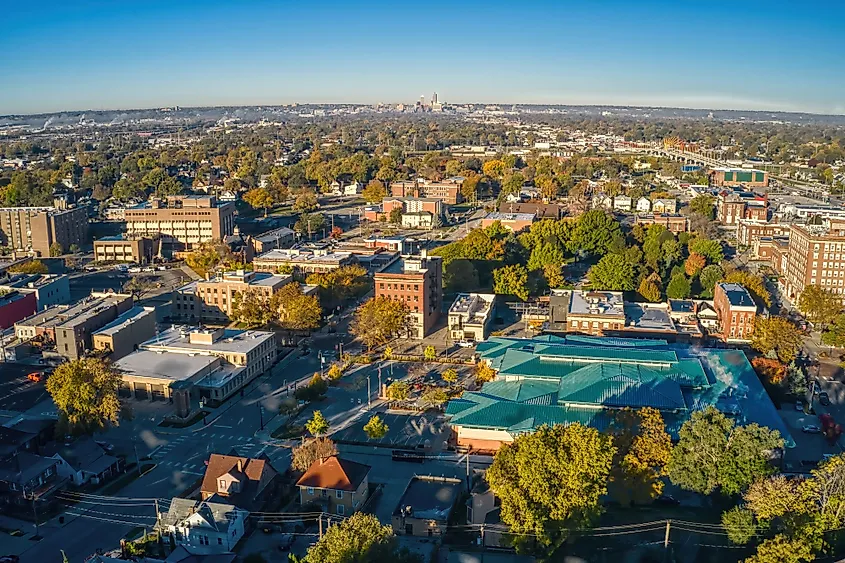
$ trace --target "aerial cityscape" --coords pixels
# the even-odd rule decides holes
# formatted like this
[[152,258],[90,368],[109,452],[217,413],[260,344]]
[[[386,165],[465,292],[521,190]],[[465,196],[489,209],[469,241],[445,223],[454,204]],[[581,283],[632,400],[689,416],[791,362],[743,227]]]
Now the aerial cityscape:
[[[0,85],[0,563],[502,563],[585,562],[676,563],[845,561],[845,146],[845,7],[834,5],[823,19],[801,6],[704,8],[664,3],[449,6],[335,5],[295,6],[284,3],[48,3],[10,7]],[[637,24],[664,35],[660,51],[627,31]],[[781,37],[778,57],[752,50]]]

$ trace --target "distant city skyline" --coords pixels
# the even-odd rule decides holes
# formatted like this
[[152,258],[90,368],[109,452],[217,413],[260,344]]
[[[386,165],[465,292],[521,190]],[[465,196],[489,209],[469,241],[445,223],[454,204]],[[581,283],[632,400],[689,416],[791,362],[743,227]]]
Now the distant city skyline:
[[430,4],[391,4],[375,1],[361,7],[329,0],[318,5],[280,2],[162,1],[109,3],[98,0],[81,0],[71,3],[47,0],[37,4],[14,3],[4,11],[9,26],[0,37],[4,56],[0,61],[0,115],[87,110],[113,110],[177,106],[278,105],[289,103],[412,103],[436,91],[442,103],[601,105],[806,112],[845,115],[845,52],[840,45],[845,29],[845,5],[832,2],[811,11],[801,4],[781,2],[710,3],[706,8],[680,3],[607,1],[598,6],[548,1],[522,5],[494,1],[445,8]]

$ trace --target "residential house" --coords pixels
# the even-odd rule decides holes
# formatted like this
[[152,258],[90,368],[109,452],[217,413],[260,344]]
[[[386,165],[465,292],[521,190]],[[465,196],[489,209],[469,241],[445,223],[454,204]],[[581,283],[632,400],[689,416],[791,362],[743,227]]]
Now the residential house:
[[446,531],[448,520],[463,489],[463,480],[455,478],[415,475],[409,483],[398,503],[392,515],[392,525],[395,532],[400,535],[427,536],[442,536]]
[[176,546],[185,546],[200,554],[223,553],[231,553],[243,536],[248,512],[229,504],[178,498],[172,498],[168,511],[161,515],[159,523],[163,533],[169,534]]
[[636,203],[636,211],[639,213],[648,213],[651,209],[651,202],[648,198],[644,197],[640,197]]
[[12,457],[0,462],[0,504],[21,505],[28,504],[34,497],[43,501],[64,481],[58,478],[56,468],[59,462],[55,459],[25,452],[17,452]]
[[121,473],[123,466],[121,460],[108,454],[105,450],[90,437],[83,437],[69,444],[55,443],[45,448],[44,455],[58,461],[56,469],[59,476],[70,479],[73,484],[79,486],[89,483],[99,484]]
[[224,501],[250,511],[260,511],[275,496],[274,491],[279,480],[277,471],[272,466],[269,459],[265,456],[251,458],[235,455],[233,451],[230,455],[211,454],[207,464],[201,487],[201,500]]
[[632,198],[628,196],[624,195],[619,195],[613,198],[613,208],[618,211],[629,212],[632,210]]
[[369,482],[368,477],[371,467],[336,456],[332,456],[314,462],[297,482],[300,492],[300,505],[318,504],[324,512],[328,512],[340,515],[349,515],[358,510],[367,499],[369,494]]
[[653,203],[652,208],[652,212],[657,213],[671,215],[675,215],[677,212],[677,201],[674,199],[656,199]]

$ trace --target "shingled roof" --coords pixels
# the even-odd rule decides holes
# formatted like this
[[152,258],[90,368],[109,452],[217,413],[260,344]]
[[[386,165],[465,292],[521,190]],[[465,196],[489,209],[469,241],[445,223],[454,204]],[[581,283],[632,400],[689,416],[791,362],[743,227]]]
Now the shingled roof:
[[321,489],[356,491],[361,483],[367,476],[371,468],[367,465],[340,458],[336,455],[314,462],[297,482],[297,486]]

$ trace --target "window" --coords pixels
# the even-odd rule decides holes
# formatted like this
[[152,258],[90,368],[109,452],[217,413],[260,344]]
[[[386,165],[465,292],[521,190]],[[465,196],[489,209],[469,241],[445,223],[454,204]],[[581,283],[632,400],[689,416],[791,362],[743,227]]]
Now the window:
[[336,493],[336,498],[338,499],[342,499],[343,497],[343,491],[341,490],[337,490]]
[[309,495],[313,495],[314,493],[314,489],[313,487],[309,487],[307,488],[307,492]]
[[223,538],[219,537],[217,539],[218,545],[222,545],[223,544],[222,539]]
[[345,506],[343,505],[337,505],[336,510],[338,515],[344,515],[345,511]]

